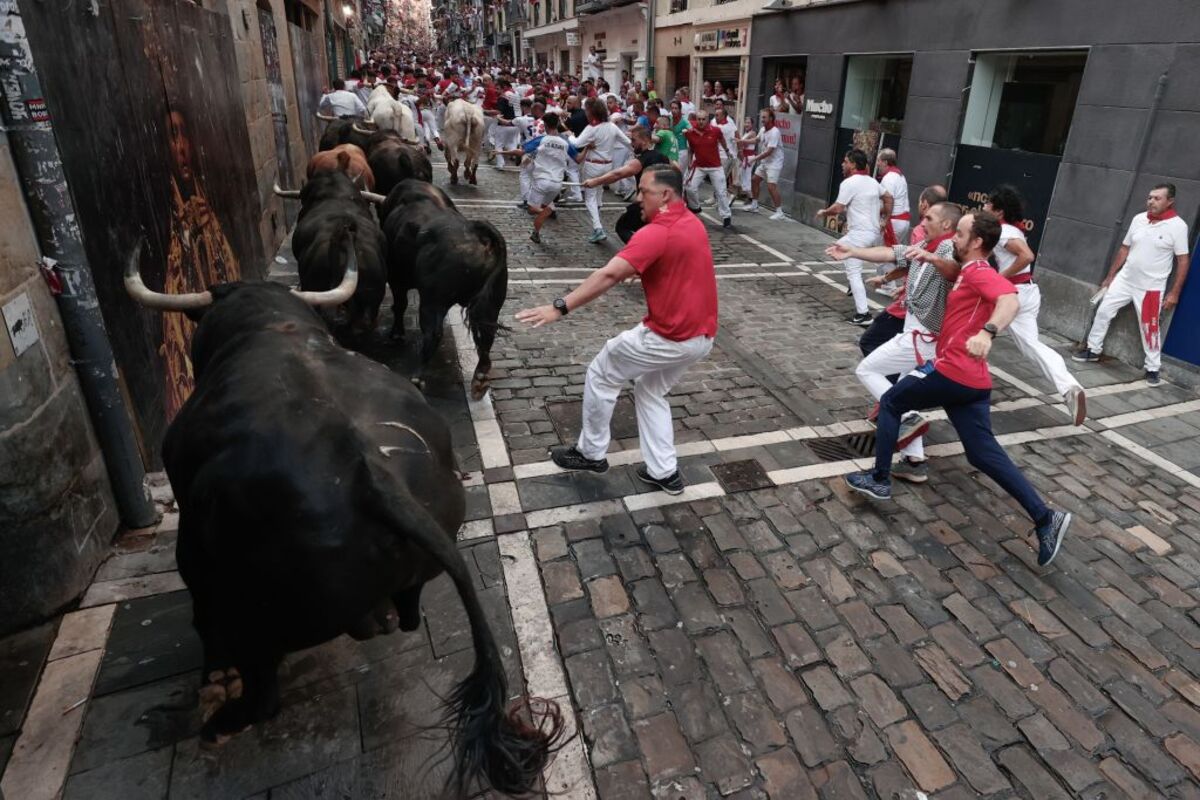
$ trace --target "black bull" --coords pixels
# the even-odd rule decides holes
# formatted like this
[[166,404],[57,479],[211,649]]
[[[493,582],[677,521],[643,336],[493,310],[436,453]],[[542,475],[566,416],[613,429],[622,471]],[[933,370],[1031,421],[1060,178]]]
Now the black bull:
[[433,171],[432,165],[428,157],[420,147],[405,143],[397,132],[386,130],[374,133],[368,141],[367,153],[368,162],[375,179],[375,190],[381,194],[386,195],[401,181],[410,178],[431,183]]
[[[464,517],[464,493],[454,462],[448,429],[410,382],[377,363],[339,348],[313,310],[299,296],[276,284],[231,283],[214,286],[188,314],[199,318],[192,349],[196,388],[168,429],[163,448],[164,462],[181,510],[176,561],[193,599],[194,623],[204,646],[204,699],[223,703],[202,727],[202,740],[212,743],[276,714],[280,705],[277,669],[285,653],[317,645],[344,633],[365,637],[390,627],[393,609],[404,631],[419,625],[419,595],[423,584],[444,571],[451,576],[467,612],[475,653],[474,668],[448,698],[457,762],[453,779],[459,790],[475,779],[486,779],[501,792],[522,793],[533,788],[562,727],[558,709],[550,702],[534,712],[535,729],[505,710],[506,679],[496,645],[454,537]],[[162,309],[165,294],[140,301]],[[133,259],[126,277],[140,285]],[[234,691],[240,673],[241,693]]]
[[347,248],[343,245],[352,231],[360,276],[353,298],[346,304],[347,317],[352,331],[362,333],[374,330],[379,310],[385,294],[386,268],[385,258],[386,242],[370,208],[351,179],[342,171],[319,173],[308,181],[300,192],[301,208],[292,239],[292,250],[297,260],[301,288],[310,291],[329,289],[340,282],[345,271]]
[[471,384],[472,397],[479,399],[487,390],[491,365],[490,352],[500,325],[498,318],[507,294],[507,255],[505,239],[491,223],[465,219],[445,193],[430,183],[408,179],[396,185],[380,208],[388,250],[388,282],[394,298],[393,338],[403,339],[408,289],[418,290],[422,366],[427,365],[441,342],[446,314],[453,305],[461,306],[479,358]]

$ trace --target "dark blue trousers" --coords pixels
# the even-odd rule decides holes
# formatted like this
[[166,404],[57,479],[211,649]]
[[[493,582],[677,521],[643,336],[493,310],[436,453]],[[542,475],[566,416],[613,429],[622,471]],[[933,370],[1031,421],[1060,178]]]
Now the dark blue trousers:
[[919,377],[909,372],[882,397],[877,425],[876,480],[888,480],[899,429],[900,418],[909,411],[943,407],[959,436],[969,463],[987,475],[1017,501],[1036,524],[1044,523],[1051,512],[1032,485],[1024,477],[995,438],[990,425],[990,390],[967,387],[934,371]]

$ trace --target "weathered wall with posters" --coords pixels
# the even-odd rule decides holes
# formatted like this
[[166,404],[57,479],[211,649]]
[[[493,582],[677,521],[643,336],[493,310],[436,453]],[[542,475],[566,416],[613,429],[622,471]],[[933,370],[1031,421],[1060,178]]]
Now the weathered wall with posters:
[[[0,133],[0,316],[5,323],[0,330],[0,636],[38,621],[71,601],[86,587],[118,524],[105,468],[72,365],[56,304],[39,270],[39,253],[15,171],[6,134]],[[0,57],[8,57],[7,42],[0,41]]]
[[123,264],[140,239],[147,241],[140,264],[148,286],[174,292],[202,290],[212,283],[263,276],[266,258],[259,226],[262,216],[228,16],[187,3],[132,0],[95,6],[58,0],[22,5],[35,61],[58,137],[65,168],[118,366],[135,410],[148,466],[159,463],[158,448],[168,420],[191,392],[190,338],[193,327],[182,315],[151,313],[134,305],[123,290]]
[[[228,0],[228,16],[250,143],[250,152],[262,214],[259,225],[260,235],[269,252],[273,253],[286,235],[289,211],[294,214],[295,207],[287,208],[271,189],[277,178],[283,186],[296,186],[302,177],[311,151],[303,127],[313,118],[310,111],[307,119],[303,116],[298,83],[304,93],[318,92],[311,100],[314,109],[323,87],[324,62],[302,62],[305,72],[298,77],[292,39],[303,33],[288,17],[285,0],[271,0],[269,9],[254,0]],[[309,15],[315,20],[314,37],[320,34],[320,18],[314,14],[294,11],[292,18]]]

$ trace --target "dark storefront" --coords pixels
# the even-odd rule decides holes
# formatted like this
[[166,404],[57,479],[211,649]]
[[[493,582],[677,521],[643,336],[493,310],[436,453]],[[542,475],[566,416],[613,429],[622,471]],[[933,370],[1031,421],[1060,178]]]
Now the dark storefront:
[[[1014,183],[1027,199],[1027,236],[1036,251],[1046,327],[1079,339],[1090,320],[1088,302],[1131,218],[1142,210],[1148,188],[1164,180],[1177,184],[1179,214],[1193,226],[1200,206],[1200,161],[1189,156],[1200,131],[1200,17],[1186,0],[1168,0],[1151,8],[1116,0],[1063,0],[1038,4],[1009,0],[974,5],[971,16],[963,17],[959,0],[911,0],[905,3],[864,0],[804,7],[754,17],[747,96],[766,103],[782,64],[805,65],[804,123],[791,196],[784,199],[794,217],[812,224],[814,211],[827,204],[841,177],[840,156],[852,143],[896,148],[914,206],[921,190],[935,182],[949,187],[952,198],[975,207],[998,182]],[[1140,353],[1134,326],[1120,317],[1112,338],[1116,352]],[[1200,316],[1200,293],[1192,293],[1197,308],[1180,307],[1175,319]]]

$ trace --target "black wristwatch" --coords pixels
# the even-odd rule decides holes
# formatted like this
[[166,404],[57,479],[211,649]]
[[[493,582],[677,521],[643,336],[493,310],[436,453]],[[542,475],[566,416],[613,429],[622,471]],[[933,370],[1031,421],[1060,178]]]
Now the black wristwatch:
[[997,337],[1000,331],[995,324],[988,322],[983,326],[983,330],[989,333],[993,339]]
[[566,316],[569,311],[565,299],[561,298],[555,298],[552,304],[555,309],[559,311],[562,316]]

